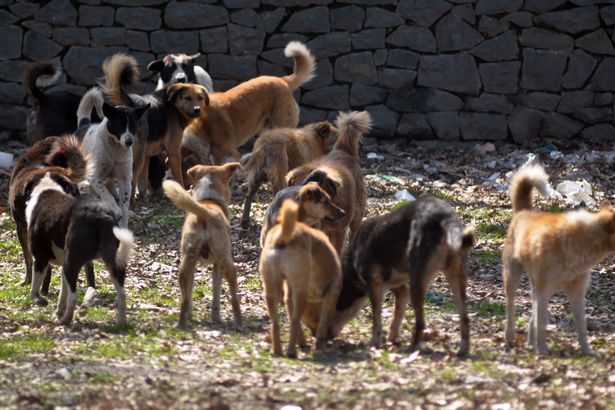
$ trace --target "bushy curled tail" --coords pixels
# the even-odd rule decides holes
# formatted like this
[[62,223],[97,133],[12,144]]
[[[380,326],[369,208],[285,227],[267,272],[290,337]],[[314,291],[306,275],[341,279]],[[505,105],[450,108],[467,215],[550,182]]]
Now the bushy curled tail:
[[70,178],[73,183],[77,184],[85,179],[87,175],[87,155],[83,148],[80,140],[73,135],[66,135],[57,139],[53,144],[49,152],[45,158],[44,163],[49,166],[55,166],[64,168],[64,174]]
[[363,135],[367,133],[371,129],[372,121],[370,114],[366,111],[353,111],[348,113],[340,113],[336,119],[336,123],[338,130],[338,137],[333,149],[336,149],[344,151],[351,155],[358,157],[358,153],[360,141]]
[[123,53],[117,53],[105,60],[103,64],[104,79],[104,83],[100,85],[108,100],[114,105],[132,106],[133,104],[129,97],[124,91],[122,86],[135,84],[138,80],[140,74],[137,60],[133,57]]
[[161,183],[165,194],[174,204],[178,208],[196,215],[200,221],[205,221],[209,216],[208,212],[196,201],[190,195],[180,184],[172,180],[166,180]]
[[315,59],[306,46],[300,42],[296,41],[290,41],[285,48],[284,53],[286,57],[294,59],[294,69],[292,74],[282,77],[287,82],[290,89],[295,90],[307,82],[314,77],[315,66]]
[[510,196],[514,213],[524,210],[530,210],[533,208],[532,203],[532,189],[536,188],[543,197],[549,197],[551,189],[548,176],[541,165],[529,165],[521,168],[513,175],[510,190]]
[[38,88],[39,85],[45,87],[52,85],[59,79],[61,72],[56,65],[49,61],[39,61],[41,62],[36,62],[29,65],[24,73],[22,81],[25,88],[32,98],[34,103],[38,104],[45,98],[45,94]]
[[287,245],[291,240],[298,220],[299,206],[294,200],[286,199],[282,205],[278,222],[281,224],[281,232],[275,242],[275,246],[280,246]]
[[104,98],[101,90],[97,87],[93,87],[84,94],[80,101],[77,112],[77,122],[79,126],[86,125],[91,122],[91,117],[92,109],[95,108],[99,118],[104,118],[102,107],[104,102]]
[[113,228],[113,233],[115,237],[119,240],[119,244],[118,248],[116,252],[116,263],[119,267],[124,268],[128,265],[129,260],[131,251],[134,243],[134,238],[132,233],[129,229],[121,228],[117,226]]

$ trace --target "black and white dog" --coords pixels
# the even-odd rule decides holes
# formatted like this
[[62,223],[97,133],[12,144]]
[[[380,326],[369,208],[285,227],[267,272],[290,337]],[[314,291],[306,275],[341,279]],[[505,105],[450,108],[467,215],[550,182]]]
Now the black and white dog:
[[[85,94],[80,103],[77,113],[79,127],[76,134],[83,138],[83,147],[89,155],[88,164],[88,178],[91,188],[98,197],[111,205],[119,204],[121,215],[120,227],[127,227],[129,206],[131,198],[131,191],[133,156],[132,146],[134,141],[138,120],[149,107],[149,104],[136,108],[124,106],[111,106],[105,102],[100,88],[94,87]],[[103,119],[100,123],[91,123],[90,116],[93,106]],[[107,187],[109,183],[111,187],[111,192]]]
[[193,63],[200,55],[200,53],[191,55],[181,54],[167,54],[164,58],[150,62],[147,67],[150,71],[159,73],[159,77],[156,90],[159,90],[175,83],[181,83],[185,82],[199,84],[205,87],[208,92],[213,92],[213,84],[210,75],[201,67]]
[[82,267],[96,258],[100,257],[109,270],[117,292],[118,324],[126,323],[126,312],[124,284],[127,264],[133,243],[133,237],[131,231],[118,227],[119,217],[113,207],[91,195],[79,195],[78,188],[63,174],[50,172],[36,174],[29,183],[32,187],[32,193],[26,207],[29,245],[34,259],[34,265],[30,298],[40,305],[47,305],[48,301],[39,294],[42,280],[52,264],[62,266],[62,284],[56,312],[59,322],[64,325],[71,323],[76,303],[76,290],[78,274]]

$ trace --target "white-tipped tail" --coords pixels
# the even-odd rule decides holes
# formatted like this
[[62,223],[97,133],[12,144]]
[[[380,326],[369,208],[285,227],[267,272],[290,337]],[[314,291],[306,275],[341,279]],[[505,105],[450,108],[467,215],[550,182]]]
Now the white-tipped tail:
[[340,149],[358,157],[358,148],[361,137],[367,133],[368,133],[372,125],[372,120],[370,114],[366,111],[354,111],[346,113],[339,113],[336,122],[338,130],[338,138],[334,147],[334,149]]
[[85,93],[80,102],[78,107],[77,114],[77,123],[80,124],[83,119],[87,119],[90,123],[92,108],[96,109],[97,114],[100,118],[104,118],[102,108],[104,101],[103,92],[97,87],[93,87]]
[[116,252],[116,264],[121,267],[127,267],[134,241],[133,233],[127,229],[118,227],[114,227],[113,232],[114,236],[118,239],[120,243]]
[[510,195],[514,212],[532,209],[532,189],[536,188],[543,197],[549,197],[553,189],[549,183],[549,178],[541,165],[537,164],[522,167],[513,175],[510,190]]
[[284,49],[284,53],[286,57],[294,59],[294,69],[291,75],[283,77],[288,83],[291,90],[295,90],[313,78],[316,65],[315,63],[315,59],[306,46],[300,42],[296,41],[290,41]]
[[36,80],[36,85],[40,87],[48,87],[56,83],[60,78],[62,74],[62,72],[59,68],[54,65],[53,68],[54,66],[55,71],[50,75],[43,75],[39,76]]

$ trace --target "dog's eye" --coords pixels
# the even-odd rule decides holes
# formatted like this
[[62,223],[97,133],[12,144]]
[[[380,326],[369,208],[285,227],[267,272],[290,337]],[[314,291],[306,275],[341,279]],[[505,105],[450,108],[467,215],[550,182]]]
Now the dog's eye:
[[199,95],[198,97],[197,95],[197,100],[201,101],[204,100],[203,96]]

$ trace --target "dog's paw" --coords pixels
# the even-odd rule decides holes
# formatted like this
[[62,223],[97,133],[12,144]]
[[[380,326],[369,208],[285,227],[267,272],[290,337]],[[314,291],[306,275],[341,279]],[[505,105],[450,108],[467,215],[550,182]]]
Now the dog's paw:
[[88,287],[86,292],[81,306],[82,308],[86,308],[91,307],[97,304],[101,301],[100,295],[96,288],[90,287]]
[[293,359],[297,359],[297,354],[296,350],[291,350],[289,349],[286,355],[289,358]]
[[189,329],[188,325],[186,321],[179,321],[176,326],[177,329],[185,331],[188,331]]
[[39,306],[45,307],[50,303],[45,298],[39,295],[39,296],[34,297],[32,300],[32,302]]
[[72,318],[65,316],[64,316],[58,320],[59,324],[63,326],[67,326],[70,325]]

